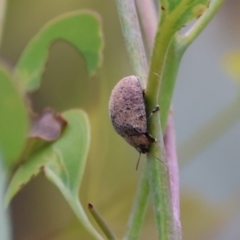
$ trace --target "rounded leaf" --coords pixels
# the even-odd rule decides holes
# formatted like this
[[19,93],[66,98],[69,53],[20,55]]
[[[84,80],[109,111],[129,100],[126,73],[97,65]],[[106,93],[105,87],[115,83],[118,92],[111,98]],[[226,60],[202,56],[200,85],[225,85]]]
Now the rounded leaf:
[[23,98],[16,87],[10,75],[7,71],[0,67],[0,148],[6,162],[11,165],[15,162],[22,151],[24,147],[27,134],[28,130],[28,115],[26,106]]
[[100,21],[96,14],[89,11],[77,11],[65,14],[64,14],[54,19],[45,25],[33,39],[29,43],[23,52],[19,60],[15,69],[15,73],[24,83],[28,91],[36,90],[39,87],[42,73],[44,72],[45,64],[47,60],[49,48],[53,42],[59,39],[70,43],[82,55],[86,62],[87,69],[90,75],[94,73],[101,62],[102,39]]

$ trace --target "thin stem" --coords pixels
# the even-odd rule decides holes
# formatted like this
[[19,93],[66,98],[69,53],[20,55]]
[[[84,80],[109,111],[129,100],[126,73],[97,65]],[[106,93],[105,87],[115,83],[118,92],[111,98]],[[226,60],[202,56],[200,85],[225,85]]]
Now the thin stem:
[[[189,34],[181,38],[175,38],[179,35],[176,34],[174,38],[170,41],[170,45],[167,50],[160,49],[165,46],[164,45],[159,46],[159,55],[153,55],[153,61],[160,57],[160,61],[164,65],[159,67],[159,72],[155,72],[158,63],[154,64],[151,64],[150,68],[149,77],[149,85],[153,83],[153,87],[148,90],[152,93],[148,95],[154,94],[157,95],[157,89],[154,90],[154,86],[160,88],[160,99],[159,103],[161,111],[161,121],[162,129],[166,128],[167,119],[172,97],[176,79],[182,56],[187,48],[192,42],[200,33],[213,17],[222,4],[223,0],[217,1],[216,0],[211,2],[211,4],[209,8],[198,21],[194,28],[189,32]],[[173,172],[173,171],[178,169],[178,167],[173,165],[177,164],[177,159],[171,163],[172,158],[168,156],[169,172],[171,182],[170,186],[172,197],[172,203],[174,219],[174,235],[174,239],[181,239],[181,228],[179,218],[179,211],[178,200],[179,196],[176,189],[174,190],[174,186],[178,188],[178,179],[174,179],[176,177],[178,178],[178,174]],[[157,187],[157,183],[153,175],[152,183],[153,187]],[[168,177],[165,171],[160,173],[165,176]],[[170,40],[171,33],[169,31],[169,35],[165,34]],[[166,230],[165,234],[169,234],[167,237],[171,238],[172,237]],[[157,85],[156,80],[159,76],[159,82]],[[158,216],[159,220],[159,224],[161,227],[161,220]],[[161,38],[161,33],[159,30],[159,38]],[[156,40],[156,44],[160,44],[162,41],[157,42]],[[177,181],[173,185],[172,181]],[[164,201],[164,196],[162,196],[162,200]],[[164,232],[166,228],[162,227]],[[166,199],[169,197],[165,194]],[[160,56],[161,54],[165,54],[164,56]],[[169,186],[167,181],[166,181],[168,188]],[[165,43],[166,48],[168,43]],[[163,222],[167,219],[162,219]],[[162,236],[165,235],[161,232]],[[155,73],[155,79],[153,78]],[[155,102],[157,99],[156,95]],[[167,154],[169,151],[167,149]],[[154,183],[155,180],[156,186]],[[162,42],[164,42],[163,38]]]
[[154,107],[158,104],[159,100],[159,90],[161,85],[161,81],[164,69],[166,56],[167,55],[168,47],[171,41],[173,34],[168,28],[168,24],[159,24],[158,31],[156,35],[155,43],[151,60],[150,68],[148,78],[148,82],[146,90],[146,101],[148,113],[149,114]]
[[[163,129],[165,129],[169,109],[177,73],[182,56],[188,45],[194,40],[207,24],[209,22],[220,6],[215,1],[213,6],[207,15],[201,17],[201,25],[195,25],[198,27],[195,33],[184,44],[184,38],[173,38],[174,34],[171,30],[171,22],[168,23],[166,19],[166,24],[163,20],[164,16],[163,14],[161,22],[159,25],[151,62],[146,93],[146,98],[147,110],[151,111],[160,100],[160,109],[163,104],[163,113],[161,113],[161,121]],[[151,161],[151,157],[149,157],[149,172],[151,191],[153,194],[156,220],[157,222],[159,233],[159,237],[165,239],[181,239],[180,229],[178,230],[171,211],[172,210],[169,205],[171,198],[170,194],[168,190],[172,188],[169,179],[169,174],[170,170],[158,167]],[[150,133],[154,136],[158,133],[160,133],[159,140],[159,146],[154,146],[150,149],[151,154],[157,156],[162,160],[164,159],[164,151],[161,134],[161,127],[159,126],[159,119],[156,117],[155,119],[151,119],[149,126]],[[165,96],[161,96],[159,101],[159,93],[161,84]],[[168,98],[166,105],[164,105],[167,96]],[[159,211],[160,207],[163,208],[161,212]],[[162,192],[158,192],[160,188]],[[218,8],[215,11],[214,8]]]
[[0,47],[1,45],[2,37],[4,25],[5,18],[6,6],[7,5],[5,0],[0,0]]
[[154,1],[150,0],[136,0],[136,5],[139,13],[140,19],[142,25],[145,38],[149,53],[151,53],[153,47],[155,36],[157,29],[157,25],[158,21],[157,14],[154,4]]
[[92,238],[98,240],[103,240],[102,236],[97,232],[88,219],[79,201],[78,196],[73,196],[69,198],[69,195],[71,195],[71,193],[66,192],[66,195],[64,192],[63,194],[68,197],[66,198],[68,201],[68,202],[76,214],[77,217],[82,224],[89,233],[90,235],[91,233]]
[[141,232],[140,232],[147,207],[150,191],[147,176],[147,168],[145,167],[138,185],[137,192],[136,197],[135,195],[135,200],[130,217],[128,224],[127,232],[126,233],[124,239],[125,240],[129,239],[130,240],[139,239],[140,235]]
[[[171,192],[172,206],[174,218],[174,227],[176,232],[178,236],[181,236],[180,210],[179,207],[179,183],[178,166],[178,162],[176,150],[175,133],[173,119],[173,113],[170,111],[169,117],[167,118],[170,104],[171,102],[176,77],[180,63],[180,59],[175,58],[178,57],[182,57],[176,54],[176,45],[172,42],[169,48],[167,56],[166,63],[163,75],[163,79],[167,79],[170,81],[163,81],[164,85],[162,85],[160,91],[160,95],[161,117],[164,116],[161,120],[162,125],[164,124],[163,130],[167,127],[164,135],[164,144],[166,148],[166,153],[167,161],[169,165],[169,171],[171,187],[170,192]],[[146,38],[149,51],[151,51],[153,46],[155,33],[152,30],[157,28],[157,15],[153,5],[153,1],[143,0],[136,0],[137,5],[141,18],[144,34]],[[149,27],[149,22],[149,20],[153,20],[150,22],[153,27]],[[145,15],[151,14],[151,17],[145,16]],[[168,119],[168,123],[166,127],[166,120]]]
[[179,39],[182,48],[187,48],[205,28],[207,25],[212,19],[216,14],[223,4],[225,0],[211,0],[209,7],[192,27],[190,28],[188,32],[187,32],[181,37]]
[[0,208],[1,218],[0,216],[1,224],[1,231],[0,235],[3,239],[8,240],[13,239],[12,233],[12,228],[10,219],[10,215],[8,210],[6,210],[6,204],[4,208],[4,203],[3,198],[4,200],[5,190],[7,185],[8,177],[8,170],[10,169],[7,169],[4,163],[6,163],[5,159],[3,159],[2,154],[0,151]]
[[170,107],[172,100],[174,90],[178,72],[182,57],[184,53],[183,48],[181,52],[176,42],[175,38],[174,38],[171,43],[169,47],[168,52],[166,57],[166,61],[162,79],[162,83],[160,91],[160,96],[159,103],[161,110],[161,124],[162,128],[165,131],[168,118],[168,115]]
[[95,208],[92,204],[89,203],[88,206],[88,208],[91,214],[95,220],[98,224],[99,227],[101,228],[108,240],[115,240],[117,239],[113,232],[112,231],[106,223],[100,214]]
[[173,112],[170,110],[168,118],[168,122],[166,128],[166,130],[164,136],[164,143],[166,151],[166,155],[168,163],[169,169],[170,180],[171,188],[171,195],[174,220],[175,221],[174,226],[178,236],[181,236],[181,229],[180,214],[179,193],[179,174],[178,165],[177,152],[176,145],[175,132],[174,123]]
[[126,46],[132,67],[135,75],[139,77],[142,84],[143,88],[145,88],[146,84],[148,69],[148,67],[142,38],[139,24],[136,10],[134,0],[116,0],[118,11],[120,21],[122,28],[123,35],[126,43]]
[[163,141],[160,128],[160,124],[158,124],[160,134],[158,135],[159,145],[152,146],[150,150],[151,154],[159,157],[162,162],[156,161],[157,160],[149,155],[148,158],[148,171],[150,187],[153,200],[153,204],[158,233],[158,239],[170,240],[175,239],[179,239],[175,237],[174,226],[171,197],[169,178],[169,175],[167,165],[166,158],[164,150]]
[[162,129],[165,129],[172,98],[176,80],[177,75],[182,57],[185,51],[188,47],[194,40],[204,29],[207,25],[212,19],[215,15],[224,2],[224,0],[212,0],[208,9],[204,13],[192,27],[185,35],[181,36],[176,33],[174,38],[171,43],[168,49],[162,81],[160,92],[160,99],[159,104],[161,108],[161,123]]
[[[167,53],[165,65],[160,92],[160,99],[159,104],[161,108],[161,121],[162,129],[165,129],[167,122],[168,114],[170,107],[176,80],[177,75],[182,57],[185,51],[188,47],[194,40],[204,29],[211,20],[215,15],[224,2],[224,0],[212,0],[209,7],[193,26],[185,35],[181,36],[177,33],[172,40]],[[189,152],[189,146],[188,149]]]
[[[151,144],[150,151],[151,155],[148,156],[149,181],[153,200],[154,211],[157,225],[159,239],[170,240],[175,239],[179,239],[175,232],[173,212],[171,198],[171,189],[168,166],[164,148],[163,136],[160,122],[159,113],[150,118],[149,127],[150,134],[158,138],[158,144]],[[159,103],[159,92],[164,70],[166,55],[167,55],[168,47],[172,39],[173,33],[169,28],[168,24],[159,24],[158,31],[156,36],[150,68],[146,93],[146,104],[148,113]],[[166,164],[160,164],[150,156],[152,155],[157,157]]]
[[[161,112],[162,125],[165,129],[169,109],[176,77],[182,56],[188,45],[184,45],[183,40],[185,39],[176,35],[172,27],[175,15],[167,20],[164,12],[163,11],[159,25],[149,72],[148,75],[148,81],[146,91],[145,90],[147,113],[149,114],[159,102],[162,102],[164,98],[159,96],[160,88],[161,84],[168,92],[168,96],[169,100],[163,110],[163,115]],[[155,114],[151,119],[148,127],[150,134],[151,134],[158,139],[158,144],[152,144],[150,147],[150,154],[148,157],[148,176],[154,203],[154,209],[158,230],[159,239],[169,240],[172,239],[181,239],[180,229],[177,229],[174,220],[174,216],[171,199],[171,186],[169,176],[169,172],[167,164],[162,164],[151,157],[151,156],[155,156],[161,159],[161,161],[166,162],[166,159],[159,115]],[[134,71],[138,76],[146,76],[147,68],[143,68],[144,74],[134,65],[143,59],[141,57],[136,58],[129,44],[135,48],[137,52],[139,51],[138,46],[142,51],[142,44],[141,45],[136,44],[127,30],[131,31],[136,28],[139,31],[138,23],[135,27],[129,22],[133,22],[137,19],[135,12],[135,6],[134,5],[133,13],[135,14],[134,18],[129,17],[132,13],[126,5],[131,6],[135,4],[131,1],[125,1],[117,0],[120,16],[123,31],[127,44],[128,53],[133,56],[131,61],[136,61],[133,65]],[[171,67],[170,61],[173,56],[177,56],[174,59],[174,65]],[[207,24],[209,20],[202,20],[205,25]],[[163,83],[170,77],[169,82],[171,83]],[[140,201],[136,199],[136,203],[137,205]],[[132,211],[133,216],[137,211]],[[204,28],[199,28],[199,32]],[[143,215],[141,215],[141,222],[143,218]],[[214,15],[214,11],[212,11],[212,15]],[[140,229],[136,229],[136,231],[140,231]],[[142,199],[142,194],[139,198]],[[144,60],[146,63],[146,56]],[[145,82],[144,77],[143,78],[144,84]],[[176,14],[179,15],[178,11]]]
[[[116,0],[120,20],[125,41],[126,41],[126,46],[131,63],[135,74],[140,77],[143,88],[145,88],[148,71],[148,67],[144,48],[141,35],[140,29],[135,6],[134,0]],[[128,228],[126,233],[124,239],[134,240],[139,238],[146,211],[149,195],[149,187],[147,177],[147,169],[140,174],[142,174],[141,179],[138,186],[136,196],[134,200],[134,204],[131,213],[128,224]]]

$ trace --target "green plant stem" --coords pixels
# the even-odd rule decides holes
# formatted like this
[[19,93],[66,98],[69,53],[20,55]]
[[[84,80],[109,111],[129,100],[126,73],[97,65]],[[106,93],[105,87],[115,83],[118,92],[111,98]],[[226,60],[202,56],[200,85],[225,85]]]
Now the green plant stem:
[[[163,80],[168,79],[168,81],[163,81],[160,91],[160,100],[159,100],[161,112],[160,112],[162,127],[165,131],[167,123],[169,110],[178,71],[183,52],[178,55],[177,46],[175,42],[175,39],[173,39],[170,46],[168,51],[164,70],[163,75]],[[160,186],[163,184],[170,189],[170,195],[165,194],[162,200],[166,202],[166,199],[170,199],[169,200],[179,194],[179,182],[177,181],[174,183],[178,186],[171,186],[170,182],[166,179],[176,178],[178,179],[178,176],[172,176],[176,171],[177,165],[177,159],[175,159],[176,165],[172,165],[171,159],[167,159],[168,161],[168,172],[164,169],[159,170],[163,173],[162,180]],[[181,228],[179,216],[179,206],[172,204],[171,206],[171,211],[173,212],[173,216],[166,216],[166,220],[162,219],[162,222],[168,222],[168,220],[172,221],[172,225],[165,230],[170,232],[168,239],[181,239]],[[170,208],[170,206],[166,205],[163,209]],[[158,216],[159,225],[161,220]],[[153,184],[153,188],[157,187]],[[173,177],[170,178],[169,175]],[[167,235],[167,232],[164,233]]]
[[[164,103],[169,103],[170,105],[172,93],[169,93],[169,89],[173,91],[173,86],[168,86],[169,83],[174,84],[175,83],[174,79],[176,79],[177,71],[180,60],[175,59],[174,52],[175,54],[175,49],[171,43],[168,52],[168,56],[164,70],[164,74],[163,78],[173,79],[173,81],[169,81],[165,82],[167,84],[161,86],[160,92],[160,96],[161,116],[165,114],[167,117],[169,114],[167,126],[163,128],[165,133],[164,134],[164,144],[166,149],[166,153],[169,171],[169,177],[171,180],[170,190],[171,194],[173,215],[174,215],[174,232],[178,235],[176,236],[181,236],[181,224],[180,220],[179,197],[179,184],[178,163],[176,149],[175,134],[173,117],[173,113],[168,114],[169,106],[167,104],[167,111],[163,111],[165,107]],[[157,14],[152,1],[146,0],[136,0],[137,7],[139,12],[141,22],[143,27],[143,31],[146,39],[149,52],[151,52],[153,46],[155,34],[157,27]],[[170,70],[165,72],[166,68]],[[164,76],[167,72],[168,76]],[[171,62],[172,58],[175,61]],[[165,98],[169,97],[169,99]]]
[[[151,155],[148,155],[148,171],[149,181],[153,203],[154,212],[157,226],[158,234],[158,239],[164,239],[166,240],[179,239],[175,237],[174,224],[172,205],[171,197],[169,176],[165,153],[163,143],[163,139],[161,134],[160,123],[154,128],[159,131],[158,139],[159,143],[158,145],[156,144],[151,147],[150,152]],[[162,162],[157,161],[153,156],[157,156]]]
[[[171,100],[179,66],[180,60],[175,57],[182,57],[180,56],[176,56],[175,44],[172,42],[169,47],[165,66],[163,75],[163,79],[168,79],[173,81],[164,81],[165,84],[161,86],[160,91],[160,96],[161,116],[165,116],[165,120],[161,120],[162,124],[164,124],[163,128],[164,132],[164,142],[169,171],[170,184],[170,188],[172,203],[172,207],[174,218],[174,232],[178,235],[176,236],[181,236],[180,208],[179,201],[179,176],[178,163],[175,138],[174,119],[172,111],[168,113]],[[142,23],[143,27],[144,34],[147,40],[147,45],[150,53],[153,47],[155,32],[152,30],[157,28],[157,14],[154,8],[153,3],[148,0],[137,0],[136,2],[140,13],[140,19]],[[144,16],[150,13],[151,17]],[[149,27],[150,24],[153,27]],[[165,122],[165,121],[167,121],[167,126]],[[166,110],[164,113],[164,109]]]
[[[180,239],[175,233],[174,221],[170,188],[171,190],[168,166],[167,165],[164,147],[163,136],[161,127],[159,114],[156,114],[150,119],[148,128],[150,133],[151,134],[158,139],[158,144],[152,144],[150,148],[150,155],[148,155],[148,159],[149,181],[153,200],[153,204],[159,239],[169,240],[176,239]],[[174,33],[169,30],[169,25],[159,23],[158,29],[155,40],[148,79],[148,82],[146,90],[146,101],[147,113],[149,114],[159,102],[159,92],[165,64],[168,48]],[[151,156],[155,156],[161,160],[164,164],[162,164],[157,161]]]
[[190,45],[198,36],[205,28],[212,19],[223,4],[225,0],[212,0],[209,7],[193,26],[192,26],[190,30],[182,36],[177,33],[173,39],[168,49],[168,52],[166,58],[165,66],[162,78],[162,82],[160,92],[160,97],[159,104],[161,107],[161,126],[165,131],[169,111],[170,107],[176,80],[177,75],[182,57],[185,51]]
[[[146,91],[146,101],[148,113],[152,110],[157,103],[160,103],[161,113],[161,121],[162,129],[165,129],[169,110],[176,78],[181,59],[186,49],[190,44],[200,33],[213,17],[221,5],[222,0],[212,2],[208,10],[203,15],[190,31],[188,35],[182,37],[178,37],[178,32],[172,40],[173,35],[168,24],[159,24],[159,26],[156,38],[149,72],[148,83]],[[151,192],[153,193],[155,214],[160,239],[181,239],[181,235],[175,222],[170,204],[171,199],[170,188],[169,173],[168,169],[161,166],[156,165],[151,156],[148,156],[149,173]],[[165,163],[165,157],[160,122],[157,116],[151,119],[148,129],[153,136],[156,136],[160,132],[159,141],[159,146],[152,146],[150,150],[151,155],[159,157]],[[159,95],[160,85],[162,88],[160,98]]]
[[172,110],[170,110],[167,123],[166,130],[164,134],[164,143],[166,151],[166,155],[168,163],[170,182],[171,190],[170,188],[171,194],[172,205],[174,220],[174,226],[175,232],[177,236],[181,236],[181,231],[180,210],[180,206],[179,175],[179,171],[177,153],[176,140],[175,133],[174,118]]
[[205,28],[207,25],[212,19],[214,17],[225,1],[226,0],[211,0],[209,7],[203,14],[200,18],[183,36],[179,38],[179,42],[181,43],[181,48],[186,49],[199,35]]
[[93,205],[89,203],[88,206],[90,212],[93,217],[98,224],[99,227],[101,228],[108,240],[115,240],[117,239],[114,234],[108,226],[104,220],[101,216],[99,212],[97,211]]
[[162,79],[162,83],[160,91],[160,95],[159,104],[161,108],[161,115],[160,113],[162,129],[165,131],[170,107],[174,90],[178,72],[182,57],[184,53],[184,51],[179,51],[179,49],[175,39],[173,39],[169,47],[168,54],[167,54],[165,66]]
[[148,78],[148,81],[146,91],[146,99],[147,113],[150,114],[150,113],[159,102],[159,90],[161,85],[161,81],[164,69],[166,56],[167,56],[168,47],[171,41],[173,34],[172,32],[168,30],[168,24],[163,25],[159,23],[159,25],[155,40],[155,44],[153,50]]
[[[138,20],[134,0],[116,0],[117,6],[123,34],[126,44],[127,51],[135,74],[140,77],[143,88],[145,88],[148,71],[148,67],[144,48],[142,39]],[[124,239],[135,240],[139,239],[142,226],[144,219],[148,201],[149,195],[149,189],[147,173],[148,173],[147,168],[140,174],[142,175],[140,179],[132,210],[129,218],[128,227]]]
[[122,28],[123,36],[124,37],[129,58],[135,75],[139,77],[143,88],[145,88],[147,79],[148,67],[145,52],[141,34],[140,28],[136,11],[134,0],[116,0],[119,17]]
[[138,185],[137,192],[136,197],[135,195],[135,200],[130,217],[127,229],[127,231],[125,234],[124,240],[130,239],[129,240],[139,239],[140,235],[140,232],[145,214],[146,213],[147,205],[150,193],[150,190],[148,182],[147,173],[148,171],[146,167],[145,167]]
[[7,2],[4,0],[0,0],[0,47],[1,45],[2,40],[3,28],[4,30],[5,15]]
[[65,196],[67,196],[66,199],[68,200],[68,202],[74,211],[74,212],[79,220],[84,226],[85,228],[89,233],[92,237],[94,239],[99,240],[103,240],[102,236],[98,233],[89,221],[80,203],[79,202],[78,196],[72,196],[70,199],[68,196],[72,193],[66,193]]
[[153,48],[154,41],[157,28],[158,21],[157,12],[155,8],[155,5],[153,0],[135,0],[139,15],[139,16],[143,30],[144,36],[146,40],[147,49],[148,51],[148,55],[150,55]]
[[[148,113],[159,103],[163,103],[163,110],[161,104],[161,121],[163,129],[165,129],[176,77],[177,73],[183,53],[190,44],[200,33],[215,14],[221,4],[222,0],[213,0],[209,8],[198,21],[191,30],[192,31],[188,36],[180,37],[176,35],[173,39],[174,33],[170,31],[171,27],[168,23],[164,25],[160,23],[158,28],[158,32],[155,43],[148,79],[148,85],[146,91],[146,104]],[[151,190],[153,197],[156,220],[158,228],[159,239],[182,239],[174,224],[171,206],[169,177],[168,168],[148,155],[148,168]],[[136,57],[130,46],[134,47],[137,52],[140,45],[142,51],[142,44],[137,44],[130,33],[134,29],[139,32],[139,25],[134,26],[132,19],[136,19],[135,8],[133,1],[126,1],[117,0],[118,7],[122,28],[128,51],[133,67],[135,73],[139,76],[144,76],[135,64],[144,66],[145,64],[139,64],[138,60],[142,61],[142,58]],[[145,211],[148,198],[143,193],[149,194],[146,183],[142,180],[138,189],[133,210],[131,214],[128,233],[135,232],[139,234],[144,215],[141,209]],[[159,140],[159,144],[152,145],[150,150],[151,154],[165,161],[165,156],[162,137],[160,120],[157,113],[151,119],[149,126],[150,133]],[[159,96],[159,91],[161,84],[163,89],[161,92],[169,92],[164,96]],[[134,220],[139,213],[140,224],[134,224]],[[145,191],[141,191],[141,186],[146,186]],[[164,102],[164,98],[168,99],[167,103]],[[134,9],[129,8],[129,6],[134,6]],[[133,12],[135,16],[130,18]],[[184,37],[189,39],[184,41]],[[164,19],[164,13],[161,18]],[[133,225],[135,228],[131,229]],[[131,239],[127,237],[124,239]],[[147,73],[147,68],[145,69]]]
[[3,201],[5,193],[7,183],[8,179],[8,170],[4,164],[5,162],[2,156],[2,154],[0,151],[0,218],[1,226],[0,239],[8,240],[13,239],[11,235],[12,230],[11,227],[11,223],[10,218],[9,211],[5,209],[4,205],[4,201]]

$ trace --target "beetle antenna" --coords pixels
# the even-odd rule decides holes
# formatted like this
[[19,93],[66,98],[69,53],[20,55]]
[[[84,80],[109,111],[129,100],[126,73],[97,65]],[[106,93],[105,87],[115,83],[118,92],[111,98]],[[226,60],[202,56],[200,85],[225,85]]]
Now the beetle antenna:
[[136,167],[136,170],[138,170],[138,168],[141,156],[141,152],[139,152],[139,156]]
[[156,159],[164,164],[164,162],[160,159],[153,155],[149,153],[148,153],[150,156]]

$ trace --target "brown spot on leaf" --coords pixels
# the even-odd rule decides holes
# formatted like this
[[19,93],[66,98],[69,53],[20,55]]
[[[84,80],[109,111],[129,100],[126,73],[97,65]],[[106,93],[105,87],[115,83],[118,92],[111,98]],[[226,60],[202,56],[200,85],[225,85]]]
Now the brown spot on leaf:
[[162,5],[161,8],[164,12],[165,8],[164,5],[163,7]]
[[67,124],[66,120],[62,118],[62,116],[51,109],[47,109],[43,110],[43,111],[39,116],[35,117],[32,129],[30,133],[30,137],[33,138],[39,138],[49,142],[54,141],[60,137],[63,130]]
[[206,9],[209,7],[202,4],[198,4],[198,5],[194,7],[192,11],[194,12],[192,13],[196,16],[196,20],[197,19],[202,16],[202,15]]

